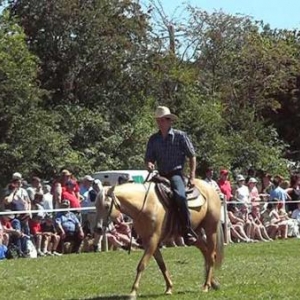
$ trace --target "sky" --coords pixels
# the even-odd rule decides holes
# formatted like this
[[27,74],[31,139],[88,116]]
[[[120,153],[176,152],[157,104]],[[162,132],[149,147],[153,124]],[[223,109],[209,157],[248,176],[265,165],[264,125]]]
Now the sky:
[[[195,7],[200,8],[209,12],[217,11],[221,10],[225,13],[234,15],[237,14],[242,14],[251,16],[256,20],[263,20],[265,24],[269,23],[272,29],[278,28],[279,29],[300,29],[300,0],[190,0],[186,1],[178,0],[160,0],[165,12],[169,16],[178,16],[182,10],[178,9],[176,12],[176,7],[186,7],[184,3],[188,3]],[[150,1],[144,0],[140,0],[141,3],[145,4]]]

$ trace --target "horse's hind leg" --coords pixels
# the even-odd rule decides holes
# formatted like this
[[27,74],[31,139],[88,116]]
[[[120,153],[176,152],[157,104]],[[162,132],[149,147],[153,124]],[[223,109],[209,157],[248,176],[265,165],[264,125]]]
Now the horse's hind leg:
[[172,289],[173,285],[168,271],[163,258],[161,252],[159,248],[157,248],[154,254],[154,257],[162,273],[166,283],[166,289],[165,294],[172,294]]
[[218,284],[213,277],[213,270],[215,262],[216,256],[216,233],[206,233],[206,241],[202,240],[204,239],[199,239],[195,245],[198,249],[200,249],[204,257],[205,261],[205,282],[203,286],[203,291],[206,292],[212,287],[216,289]]
[[153,238],[148,242],[150,243],[143,243],[145,246],[145,250],[143,255],[137,267],[137,272],[135,280],[132,287],[130,295],[133,299],[136,297],[137,291],[139,287],[139,283],[141,278],[142,273],[145,269],[148,264],[150,259],[153,255],[158,246],[158,240],[159,239],[151,237]]

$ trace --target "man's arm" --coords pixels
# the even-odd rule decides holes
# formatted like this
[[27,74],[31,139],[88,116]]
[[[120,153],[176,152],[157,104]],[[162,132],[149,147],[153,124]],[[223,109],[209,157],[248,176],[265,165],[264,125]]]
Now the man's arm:
[[190,179],[190,183],[193,187],[195,185],[194,180],[195,180],[196,166],[196,156],[193,156],[189,158],[189,164],[190,173],[189,175]]

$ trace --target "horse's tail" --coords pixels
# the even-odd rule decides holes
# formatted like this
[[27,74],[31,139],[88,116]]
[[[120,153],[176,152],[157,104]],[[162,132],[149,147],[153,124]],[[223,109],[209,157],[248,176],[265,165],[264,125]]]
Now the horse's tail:
[[216,257],[215,266],[216,268],[220,268],[222,264],[224,257],[224,237],[223,228],[221,222],[222,221],[219,221],[217,231],[217,236],[216,253]]

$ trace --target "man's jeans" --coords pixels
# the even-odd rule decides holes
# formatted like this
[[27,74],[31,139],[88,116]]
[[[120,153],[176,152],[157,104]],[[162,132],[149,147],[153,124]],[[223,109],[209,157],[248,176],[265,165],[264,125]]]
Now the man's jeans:
[[174,175],[169,178],[169,179],[171,183],[171,187],[173,191],[174,195],[174,200],[178,209],[179,209],[179,214],[180,220],[184,233],[188,232],[189,231],[191,227],[190,220],[190,214],[188,208],[186,196],[185,191],[185,184],[181,175]]

